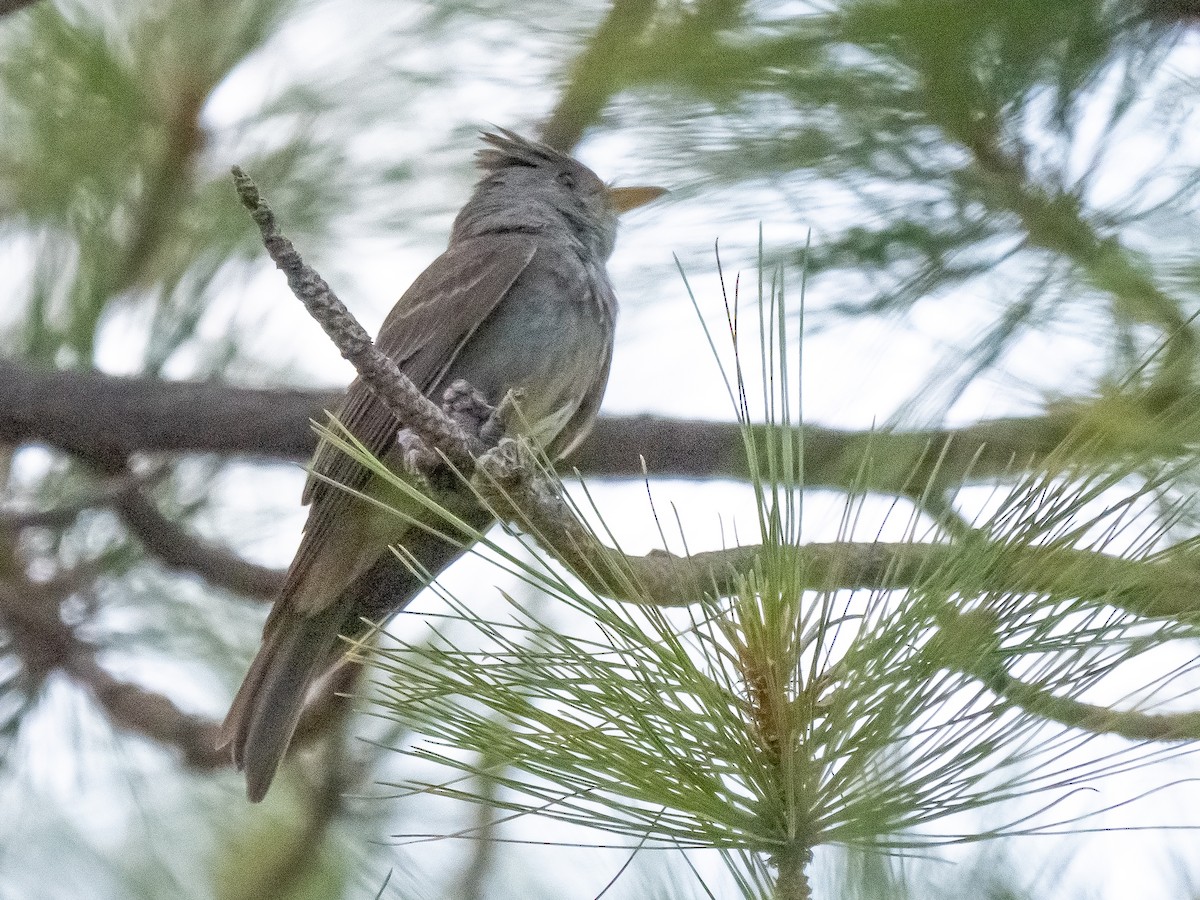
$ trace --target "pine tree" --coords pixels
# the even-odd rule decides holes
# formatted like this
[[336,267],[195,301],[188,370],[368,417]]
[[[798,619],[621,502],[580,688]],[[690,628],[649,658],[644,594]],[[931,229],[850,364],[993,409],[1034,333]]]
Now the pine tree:
[[[1141,792],[1178,799],[1191,779],[1185,757],[1200,729],[1195,696],[1197,345],[1196,9],[1184,2],[858,0],[794,5],[616,0],[611,5],[288,2],[90,4],[0,1],[0,262],[10,299],[0,317],[0,723],[4,889],[19,897],[598,896],[613,878],[613,896],[1055,896],[1108,886],[1121,866],[1162,866],[1172,847],[1164,830],[1105,870],[1069,866],[1089,829],[1198,824]],[[474,131],[493,122],[533,134],[625,181],[667,184],[671,200],[631,222],[614,260],[627,326],[612,392],[662,409],[650,416],[608,414],[558,474],[514,443],[483,458],[473,482],[507,524],[479,537],[470,578],[442,578],[383,641],[356,648],[375,668],[356,715],[334,697],[311,714],[282,781],[264,808],[250,808],[212,737],[279,581],[278,521],[298,517],[299,470],[315,441],[310,419],[373,465],[323,414],[338,390],[311,388],[333,350],[285,290],[228,178],[236,163],[261,185],[283,230],[366,321],[379,316],[436,252],[470,182]],[[725,421],[691,420],[694,383],[715,384]],[[1186,890],[1188,861],[1143,879]],[[951,875],[914,857],[957,860]],[[955,846],[989,839],[978,857]]]

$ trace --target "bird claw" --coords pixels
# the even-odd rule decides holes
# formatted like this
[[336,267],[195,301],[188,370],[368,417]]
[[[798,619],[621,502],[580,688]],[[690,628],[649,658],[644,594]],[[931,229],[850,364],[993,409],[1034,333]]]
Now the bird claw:
[[509,433],[520,430],[513,427],[514,423],[520,421],[520,404],[524,397],[524,391],[509,390],[481,429],[480,437],[488,447],[496,447]]
[[526,443],[518,438],[503,437],[479,459],[479,465],[481,470],[492,484],[506,491],[513,491],[527,485],[537,470],[537,465],[533,454]]
[[442,410],[470,435],[478,437],[485,447],[494,448],[508,431],[508,424],[518,398],[518,392],[509,391],[498,406],[491,406],[482,392],[461,378],[452,383],[443,393]]
[[477,435],[484,424],[494,412],[494,408],[488,403],[485,395],[465,380],[457,379],[444,391],[442,399],[442,411],[470,434]]
[[[518,394],[512,391],[507,393],[499,406],[494,407],[487,402],[486,395],[465,380],[460,379],[453,382],[442,394],[442,411],[468,434],[476,438],[489,450],[497,447],[506,435],[509,421],[516,409]],[[418,432],[406,427],[397,431],[396,440],[400,453],[400,468],[404,475],[424,489],[430,489],[431,477],[445,467],[445,460],[429,447]]]
[[403,473],[420,487],[427,489],[431,486],[428,474],[442,464],[442,460],[425,442],[418,433],[407,427],[397,432],[396,441],[400,451],[400,467]]

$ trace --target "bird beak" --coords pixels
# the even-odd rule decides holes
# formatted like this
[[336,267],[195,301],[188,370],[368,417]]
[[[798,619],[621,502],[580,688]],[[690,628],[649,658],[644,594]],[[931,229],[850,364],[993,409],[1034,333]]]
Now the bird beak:
[[666,189],[649,186],[638,186],[636,187],[628,187],[608,188],[608,196],[611,204],[619,215],[644,205],[667,193]]

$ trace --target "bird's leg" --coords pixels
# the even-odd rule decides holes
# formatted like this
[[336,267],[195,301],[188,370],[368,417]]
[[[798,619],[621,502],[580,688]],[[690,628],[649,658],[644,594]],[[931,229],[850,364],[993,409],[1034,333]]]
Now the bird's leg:
[[494,443],[484,440],[484,429],[496,411],[483,392],[465,380],[461,378],[446,388],[442,396],[442,411],[458,424],[462,429],[473,437],[478,437],[490,446]]
[[479,437],[489,449],[497,447],[501,440],[510,434],[521,430],[513,426],[520,422],[520,403],[524,398],[524,391],[509,390],[481,428]]
[[485,395],[465,380],[459,379],[452,383],[443,394],[442,410],[465,431],[472,436],[477,436],[487,449],[494,448],[506,434],[519,397],[517,392],[509,391],[498,406],[490,406]]
[[428,445],[416,431],[406,427],[397,432],[396,440],[401,452],[401,467],[405,475],[414,482],[417,487],[428,493],[431,489],[429,474],[442,465],[444,461]]
[[[506,434],[512,419],[518,413],[519,392],[509,391],[498,406],[490,406],[485,395],[465,380],[459,378],[443,392],[441,410],[470,436],[477,439],[489,450],[495,448]],[[445,461],[413,429],[405,427],[399,430],[396,439],[401,451],[402,467],[406,475],[427,491],[431,486],[431,479],[445,467]]]
[[485,394],[463,379],[457,379],[443,392],[441,408],[443,412],[460,426],[464,431],[473,436],[479,435],[483,426],[494,412],[494,408],[488,403]]

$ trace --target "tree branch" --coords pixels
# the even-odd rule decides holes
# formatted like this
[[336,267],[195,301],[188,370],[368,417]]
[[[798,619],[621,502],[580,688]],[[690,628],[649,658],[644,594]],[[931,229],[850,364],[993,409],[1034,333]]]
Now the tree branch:
[[172,569],[201,576],[209,583],[249,597],[264,599],[273,598],[282,585],[284,575],[282,571],[250,562],[216,544],[206,541],[192,533],[185,525],[163,515],[150,497],[133,490],[122,495],[114,505],[124,523],[147,550]]
[[1185,712],[1169,714],[1151,714],[1130,710],[1118,710],[1055,695],[1049,691],[1025,683],[1005,674],[1002,678],[990,677],[984,682],[1006,700],[1031,714],[1063,725],[1097,734],[1113,734],[1130,740],[1151,741],[1192,741],[1200,739],[1200,712]]
[[656,0],[614,0],[607,16],[594,33],[589,44],[575,61],[569,79],[557,104],[541,131],[541,141],[558,150],[569,153],[578,143],[587,127],[594,123],[611,97],[620,89],[623,71],[635,50],[634,46],[649,24],[656,8]]
[[103,479],[90,490],[77,497],[46,509],[32,509],[0,508],[0,534],[16,532],[26,528],[65,528],[71,525],[80,514],[89,509],[113,507],[126,495],[160,478],[163,472],[155,472],[145,476],[132,473]]
[[418,433],[429,447],[440,452],[456,467],[470,469],[474,457],[483,447],[421,392],[401,371],[395,361],[375,347],[371,338],[319,274],[305,264],[291,242],[280,233],[273,214],[251,179],[236,165],[233,169],[234,183],[242,203],[250,212],[261,233],[264,245],[272,259],[287,278],[290,288],[362,378],[405,426]]
[[[669,15],[670,22],[660,27],[653,20],[658,4],[653,0],[613,0],[608,13],[574,63],[557,104],[541,130],[542,141],[563,152],[569,152],[578,144],[587,128],[596,122],[611,99],[646,70],[646,56],[660,58],[664,47],[683,48],[685,53],[695,53],[702,46],[712,46],[717,31],[735,24],[745,4],[743,0],[698,0],[682,8],[671,8]],[[655,28],[653,45],[644,40],[653,24]]]
[[1200,712],[1153,714],[1132,710],[1118,710],[1056,695],[1051,688],[1025,682],[1008,673],[997,622],[985,609],[979,608],[942,620],[939,632],[925,647],[937,664],[976,679],[1002,699],[1032,715],[1093,734],[1110,734],[1136,741],[1179,741],[1200,739]]
[[[1174,403],[1192,384],[1198,345],[1191,319],[1182,302],[1161,288],[1148,272],[1152,269],[1114,235],[1105,236],[1096,224],[1089,220],[1080,198],[1071,192],[1046,190],[1029,174],[1023,152],[1005,150],[994,117],[984,116],[966,119],[954,116],[939,123],[971,153],[975,166],[959,176],[982,194],[989,205],[1017,215],[1030,244],[1071,260],[1093,287],[1110,295],[1114,303],[1114,317],[1157,326],[1163,334],[1163,349],[1149,387],[1156,403]],[[930,106],[935,118],[950,107],[936,103]],[[931,82],[947,81],[946,72],[930,78]],[[947,87],[941,83],[933,92],[938,97]]]
[[39,441],[102,463],[122,464],[134,453],[214,453],[297,459],[309,457],[316,445],[309,420],[324,420],[323,410],[336,407],[340,391],[259,390],[234,387],[213,382],[170,382],[152,378],[121,378],[96,372],[46,371],[9,360],[0,360],[0,441],[13,445]]
[[228,756],[213,750],[218,724],[185,713],[168,698],[112,676],[99,665],[92,647],[80,640],[59,614],[60,602],[74,592],[75,573],[69,573],[49,583],[35,583],[23,578],[11,577],[0,580],[0,622],[11,637],[11,645],[27,676],[36,684],[54,670],[62,671],[90,692],[113,724],[179,750],[188,764],[199,769],[223,767],[229,763]]
[[[617,599],[666,606],[692,605],[706,596],[726,596],[735,592],[760,562],[762,547],[750,545],[680,557],[657,550],[645,556],[630,556],[603,545],[576,515],[558,492],[535,472],[515,441],[503,441],[498,449],[482,457],[474,484],[502,519],[516,523],[597,593]],[[1194,553],[1185,548],[1160,554],[1154,561],[1122,559],[1094,551],[1049,546],[979,543],[973,551],[987,556],[990,562],[974,590],[1080,598],[1117,607],[1140,616],[1175,620],[1200,614],[1200,566]],[[840,541],[771,549],[776,556],[793,555],[790,565],[804,573],[807,590],[887,590],[918,587],[938,571],[950,571],[966,552],[963,545],[946,543],[874,543]]]
[[[178,751],[188,766],[198,770],[214,770],[232,765],[228,752],[214,750],[219,723],[185,712],[166,696],[113,676],[97,662],[95,648],[78,637],[74,628],[63,621],[59,605],[92,578],[90,573],[68,572],[49,582],[32,582],[7,565],[0,581],[0,624],[9,637],[9,645],[32,687],[55,671],[61,672],[90,693],[113,725]],[[300,722],[291,751],[310,744],[334,718],[343,717],[351,702],[345,695],[352,692],[361,667],[356,663],[346,662],[327,678],[316,701],[308,706]]]
[[220,723],[186,713],[166,696],[114,677],[100,666],[90,649],[79,643],[62,666],[63,670],[92,694],[113,725],[179,751],[188,767],[202,771],[221,769],[230,765],[228,754],[214,750]]
[[[135,453],[214,453],[274,459],[308,459],[316,445],[310,422],[326,420],[325,410],[337,407],[339,391],[262,390],[205,382],[171,382],[148,378],[123,378],[94,372],[42,371],[11,361],[0,360],[0,444],[45,443],[99,462],[120,463]],[[891,494],[906,494],[934,470],[947,485],[1016,478],[1041,467],[1071,437],[1079,438],[1075,461],[1111,459],[1112,452],[1139,450],[1164,458],[1179,455],[1200,438],[1200,425],[1193,415],[1176,419],[1173,431],[1162,433],[1163,416],[1151,422],[1132,402],[1109,412],[1097,401],[1061,402],[1043,415],[986,420],[962,428],[864,432],[805,425],[803,432],[806,486],[868,489]],[[750,470],[738,424],[646,416],[601,416],[587,439],[567,462],[585,475],[641,479],[643,457],[651,477],[749,479]],[[756,426],[756,445],[768,446],[767,426]],[[1181,403],[1200,410],[1200,395]]]

